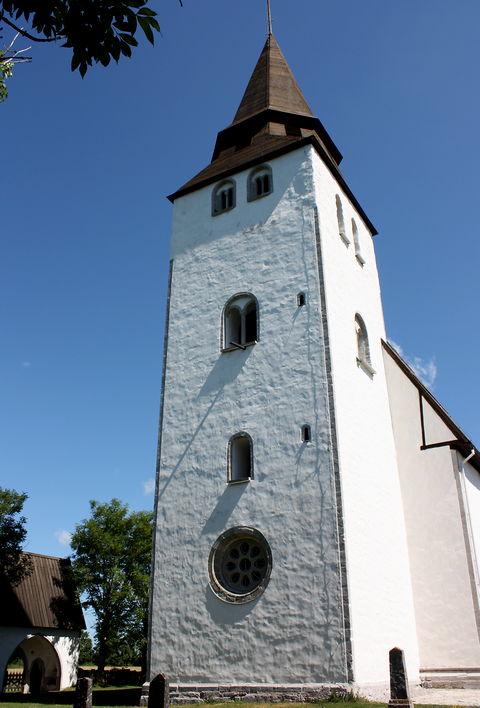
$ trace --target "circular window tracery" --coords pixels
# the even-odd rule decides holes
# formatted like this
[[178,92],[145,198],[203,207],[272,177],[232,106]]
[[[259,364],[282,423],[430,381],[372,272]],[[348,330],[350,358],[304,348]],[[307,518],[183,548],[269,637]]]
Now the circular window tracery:
[[221,535],[214,544],[210,552],[209,563],[210,584],[213,591],[221,600],[237,604],[249,602],[257,598],[264,590],[269,580],[272,563],[271,550],[264,536],[258,530],[248,527],[234,527]]

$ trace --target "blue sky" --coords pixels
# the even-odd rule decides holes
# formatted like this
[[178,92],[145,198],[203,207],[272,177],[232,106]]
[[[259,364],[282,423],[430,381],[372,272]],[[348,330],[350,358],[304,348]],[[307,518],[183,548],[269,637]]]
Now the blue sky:
[[[151,508],[158,419],[171,207],[166,197],[209,162],[217,132],[231,121],[266,37],[265,0],[185,0],[183,9],[176,0],[153,2],[163,31],[153,49],[145,42],[129,61],[90,70],[84,80],[69,71],[69,51],[57,46],[33,45],[33,64],[19,66],[9,83],[10,97],[1,107],[1,308],[0,485],[27,492],[28,551],[55,555],[68,555],[68,534],[89,512],[89,500],[119,498],[135,509]],[[274,32],[308,101],[344,155],[343,174],[379,233],[375,239],[388,335],[431,384],[433,392],[465,432],[480,446],[478,353],[478,166],[480,159],[479,41],[480,2],[469,0],[272,0]]]

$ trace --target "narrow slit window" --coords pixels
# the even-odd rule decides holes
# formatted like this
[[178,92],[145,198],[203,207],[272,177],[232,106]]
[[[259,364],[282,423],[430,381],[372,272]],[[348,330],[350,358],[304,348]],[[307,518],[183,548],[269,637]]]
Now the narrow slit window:
[[356,223],[354,219],[352,219],[352,231],[353,239],[354,243],[355,255],[358,261],[362,265],[364,265],[365,261],[361,253],[360,246],[358,229]]
[[244,349],[258,341],[258,304],[256,298],[247,292],[233,296],[224,307],[223,316],[223,324],[222,351],[228,351],[236,349]]
[[228,482],[232,483],[248,481],[253,478],[253,448],[251,436],[246,433],[238,433],[230,439],[228,447]]
[[347,236],[346,233],[342,203],[338,193],[335,198],[336,202],[336,206],[338,227],[339,234],[342,239],[346,245],[350,245],[350,241]]
[[311,429],[310,425],[306,424],[304,425],[303,425],[301,430],[302,436],[302,441],[305,442],[311,442],[312,439],[311,434]]
[[249,174],[247,188],[247,197],[248,201],[252,201],[270,194],[273,190],[272,172],[270,167],[268,165],[264,165],[255,169]]
[[216,215],[234,208],[235,207],[236,191],[235,182],[232,180],[228,180],[217,185],[212,192],[212,215]]
[[302,307],[305,306],[306,302],[306,296],[304,292],[301,292],[297,294],[297,305],[298,307]]

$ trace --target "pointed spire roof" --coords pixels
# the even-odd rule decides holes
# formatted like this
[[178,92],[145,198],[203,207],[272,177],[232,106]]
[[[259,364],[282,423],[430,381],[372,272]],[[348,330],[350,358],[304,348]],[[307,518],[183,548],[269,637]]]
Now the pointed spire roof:
[[268,109],[312,117],[314,116],[303,95],[274,36],[269,34],[249,82],[232,124],[237,123],[263,111]]
[[168,198],[172,201],[190,192],[291,151],[310,144],[314,147],[345,192],[358,209],[372,233],[377,233],[346,183],[339,169],[342,155],[322,124],[313,114],[301,91],[273,34],[269,31],[268,37],[250,79],[233,121],[228,127],[218,133],[211,163]]

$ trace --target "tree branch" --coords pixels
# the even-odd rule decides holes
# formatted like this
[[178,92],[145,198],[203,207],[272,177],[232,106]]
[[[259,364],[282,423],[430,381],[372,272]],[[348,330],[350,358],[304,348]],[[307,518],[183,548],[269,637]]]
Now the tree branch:
[[62,36],[58,36],[51,38],[39,38],[32,35],[23,29],[17,26],[3,15],[4,16],[0,16],[0,21],[5,23],[11,27],[20,34],[25,37],[33,41],[38,42],[49,42],[56,41],[63,38]]

